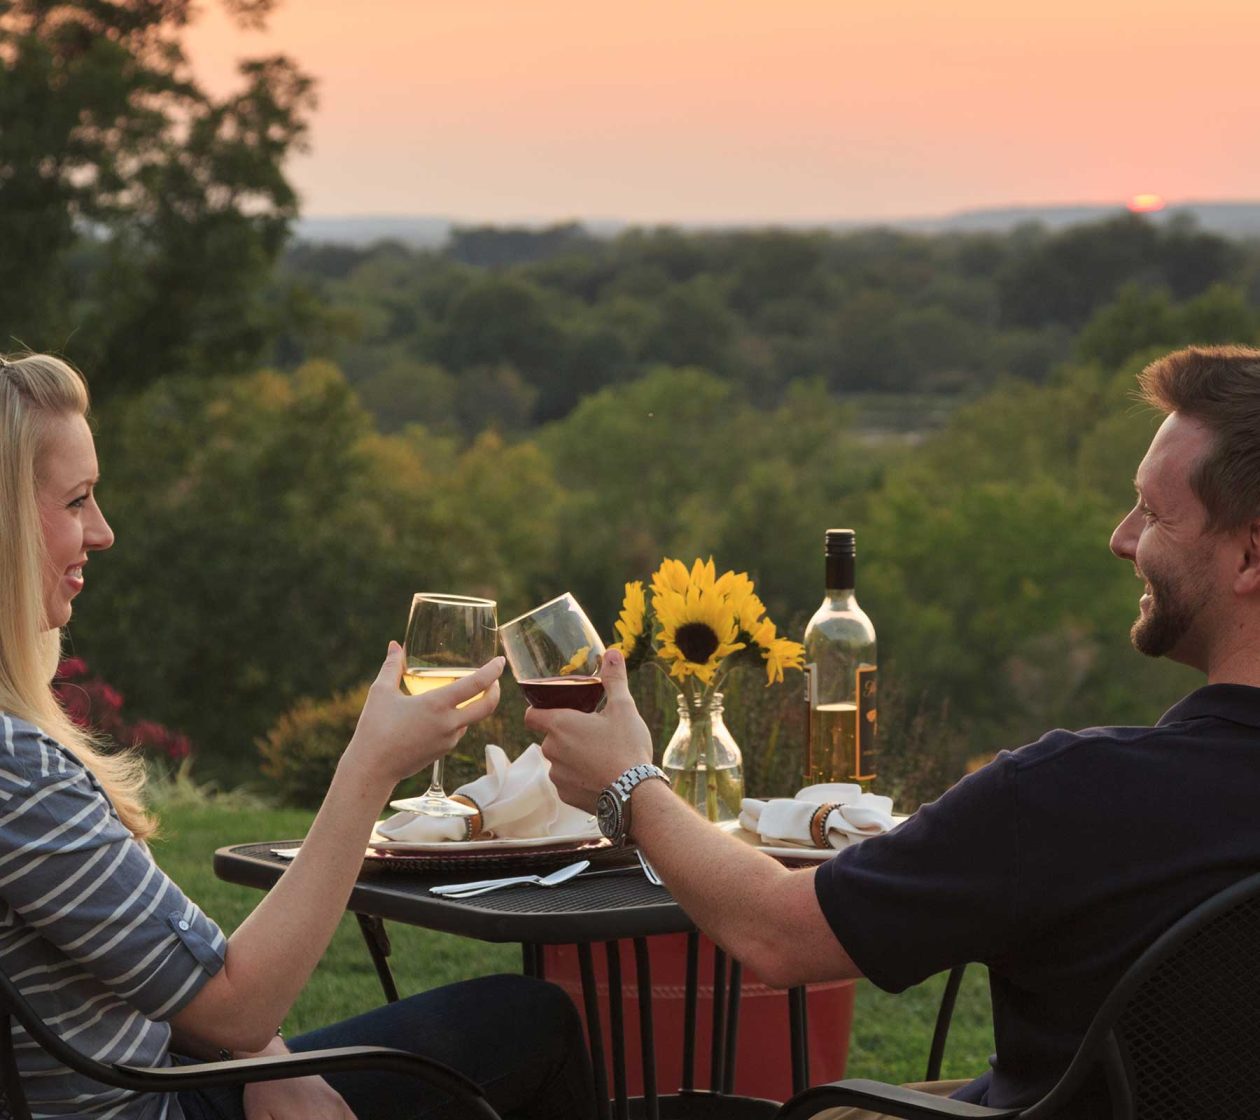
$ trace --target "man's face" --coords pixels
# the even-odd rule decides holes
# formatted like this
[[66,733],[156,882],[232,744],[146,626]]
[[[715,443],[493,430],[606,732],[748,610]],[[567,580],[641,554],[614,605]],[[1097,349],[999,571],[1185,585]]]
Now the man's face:
[[1139,615],[1130,632],[1136,650],[1151,657],[1166,656],[1206,671],[1212,638],[1217,626],[1219,594],[1222,576],[1219,535],[1206,533],[1207,512],[1191,488],[1189,475],[1211,447],[1213,435],[1201,422],[1173,412],[1162,424],[1136,474],[1137,503],[1112,534],[1111,549],[1117,556],[1130,560],[1147,587],[1139,602]]

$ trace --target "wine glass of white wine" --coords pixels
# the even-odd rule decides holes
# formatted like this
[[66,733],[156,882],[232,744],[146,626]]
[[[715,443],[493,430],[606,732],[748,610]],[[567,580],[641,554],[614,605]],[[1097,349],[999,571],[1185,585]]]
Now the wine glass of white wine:
[[574,597],[566,593],[502,625],[500,635],[504,653],[520,688],[531,706],[542,708],[569,708],[587,712],[593,712],[604,696],[603,682],[597,675],[605,648],[596,630]]
[[[404,690],[412,695],[419,695],[452,683],[469,675],[495,655],[497,638],[497,606],[494,600],[446,594],[416,593],[413,598],[404,643],[405,668],[402,683]],[[448,798],[443,787],[443,758],[434,763],[429,790],[420,797],[393,803],[395,808],[437,817],[461,817],[474,815],[477,809]],[[460,706],[479,698],[480,693]]]

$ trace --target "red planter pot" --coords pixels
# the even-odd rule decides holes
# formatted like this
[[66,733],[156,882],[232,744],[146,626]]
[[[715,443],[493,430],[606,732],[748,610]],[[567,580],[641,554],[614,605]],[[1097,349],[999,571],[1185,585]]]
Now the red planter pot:
[[[768,988],[748,971],[744,971],[739,1009],[734,1092],[740,1095],[783,1101],[793,1093],[787,992]],[[672,934],[648,938],[658,1091],[665,1094],[676,1092],[682,1083],[685,1018],[684,1010],[687,934]],[[844,1077],[855,994],[854,981],[838,981],[808,986],[810,1082],[816,1085]],[[643,1090],[643,1064],[640,1044],[637,978],[632,943],[619,943],[628,1094],[637,1097]],[[711,1086],[711,1040],[713,1024],[714,944],[701,935],[695,1047],[694,1088]],[[543,948],[545,977],[567,992],[585,1019],[578,953],[575,946],[547,946]],[[604,1045],[609,1058],[609,1083],[612,1087],[607,961],[603,945],[595,945],[592,952]]]

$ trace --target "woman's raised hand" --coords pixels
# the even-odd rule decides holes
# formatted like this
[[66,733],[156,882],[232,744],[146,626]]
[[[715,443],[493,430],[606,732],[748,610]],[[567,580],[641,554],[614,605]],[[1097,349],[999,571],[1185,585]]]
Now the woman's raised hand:
[[400,687],[404,666],[403,647],[392,641],[384,663],[371,687],[354,734],[343,758],[353,758],[355,765],[365,767],[393,785],[426,768],[454,747],[467,727],[493,713],[499,699],[499,680],[505,660],[497,656],[473,673],[443,687],[415,696],[406,695]]

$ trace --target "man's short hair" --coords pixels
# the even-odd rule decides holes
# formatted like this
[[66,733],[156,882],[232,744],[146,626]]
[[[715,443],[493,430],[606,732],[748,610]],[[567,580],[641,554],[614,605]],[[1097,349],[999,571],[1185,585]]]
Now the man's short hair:
[[1143,400],[1166,413],[1176,412],[1203,422],[1214,435],[1213,445],[1192,472],[1189,483],[1207,511],[1209,531],[1231,532],[1260,515],[1260,350],[1234,345],[1187,348],[1170,354],[1148,365],[1138,377]]

